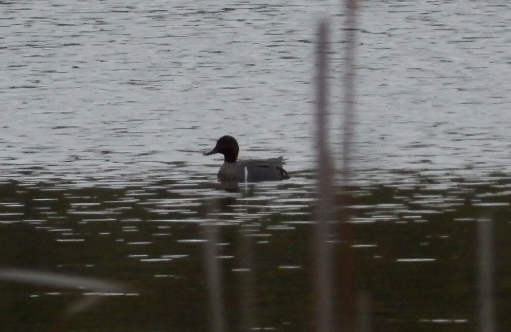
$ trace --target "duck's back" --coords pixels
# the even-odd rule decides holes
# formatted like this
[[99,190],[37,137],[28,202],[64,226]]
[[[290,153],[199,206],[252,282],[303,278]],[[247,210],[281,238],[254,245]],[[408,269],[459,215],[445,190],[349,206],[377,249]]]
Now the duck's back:
[[263,160],[240,160],[234,163],[229,163],[225,162],[222,166],[218,174],[220,180],[243,182],[275,181],[287,179],[290,177],[289,176],[282,166],[283,162],[282,156],[278,158],[274,158]]

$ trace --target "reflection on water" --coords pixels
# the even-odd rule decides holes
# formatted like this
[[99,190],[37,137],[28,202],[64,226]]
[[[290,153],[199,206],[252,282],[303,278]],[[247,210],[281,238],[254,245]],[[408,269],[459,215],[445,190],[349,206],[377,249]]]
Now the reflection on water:
[[[288,277],[305,271],[301,269],[290,269],[289,266],[301,267],[307,254],[306,231],[302,222],[308,215],[310,198],[306,199],[309,188],[306,183],[266,184],[248,189],[245,197],[216,190],[213,183],[191,183],[147,182],[139,184],[118,184],[107,187],[86,187],[69,183],[36,183],[24,184],[12,181],[1,184],[0,211],[3,265],[105,278],[129,284],[140,292],[140,297],[114,298],[106,302],[97,311],[76,318],[77,326],[96,328],[87,323],[93,316],[98,328],[112,331],[137,326],[138,331],[183,329],[205,330],[207,321],[205,279],[201,247],[203,241],[199,225],[206,220],[204,215],[208,210],[221,226],[222,254],[228,273],[226,277],[230,286],[226,289],[231,295],[229,309],[236,311],[236,279],[238,230],[240,223],[251,225],[251,235],[256,240],[258,260],[265,262],[258,270],[264,281],[267,277],[276,281],[263,285],[269,299],[259,296],[266,303],[258,316],[262,318],[277,312],[278,303],[271,299],[278,293],[287,294],[293,286],[285,281]],[[10,318],[8,326],[19,324],[32,327],[48,324],[78,293],[27,286],[12,289],[9,284],[4,293],[5,316]],[[24,306],[23,312],[45,308],[45,317],[21,323],[20,306]],[[297,239],[301,244],[295,248],[289,240],[291,231],[298,231],[303,235]],[[307,287],[308,280],[301,278],[301,284],[301,288]],[[286,320],[294,321],[291,310]],[[278,247],[280,253],[271,252]],[[54,301],[47,307],[46,301]],[[266,317],[267,324],[273,322]],[[18,301],[19,306],[11,304]]]
[[[239,193],[228,193],[215,189],[213,183],[171,183],[162,181],[87,187],[68,183],[49,182],[29,183],[5,181],[0,184],[0,240],[2,265],[101,278],[125,283],[137,290],[136,295],[110,298],[91,311],[72,317],[69,327],[90,331],[141,331],[206,330],[208,322],[206,282],[202,250],[203,238],[200,225],[209,219],[219,225],[222,263],[225,282],[227,321],[232,328],[241,325],[240,294],[244,264],[240,255],[244,238],[240,233],[248,234],[254,244],[256,326],[282,331],[308,330],[312,327],[311,288],[311,210],[313,206],[312,180],[302,177],[283,183],[262,183]],[[360,278],[372,297],[374,330],[421,331],[442,328],[469,332],[475,328],[475,220],[482,215],[491,215],[495,222],[497,262],[497,298],[505,298],[508,291],[509,258],[507,254],[511,192],[511,178],[496,174],[472,183],[457,176],[440,178],[408,174],[397,181],[353,188],[353,223],[356,235],[352,246],[358,255],[361,269]],[[63,309],[79,296],[80,292],[45,287],[2,283],[1,321],[11,328],[43,329],[53,323]],[[510,326],[507,301],[497,302],[499,326]]]

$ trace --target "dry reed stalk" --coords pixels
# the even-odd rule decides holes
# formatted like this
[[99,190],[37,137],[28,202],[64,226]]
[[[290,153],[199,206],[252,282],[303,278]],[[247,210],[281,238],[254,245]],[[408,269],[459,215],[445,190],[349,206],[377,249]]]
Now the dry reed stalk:
[[478,221],[477,229],[479,262],[478,287],[479,319],[479,327],[481,332],[491,332],[495,331],[494,322],[494,309],[493,290],[494,292],[493,279],[494,275],[493,270],[493,249],[492,220],[488,217],[484,217]]
[[356,42],[357,16],[358,0],[345,0],[345,20],[344,24],[345,38],[344,61],[345,61],[343,83],[343,97],[344,119],[342,130],[343,139],[342,154],[342,167],[341,172],[344,188],[349,184],[350,177],[352,156],[351,155],[354,130],[354,121],[356,97],[356,86],[355,81],[356,75],[355,62]]
[[73,317],[92,308],[97,305],[108,296],[125,296],[129,292],[134,292],[126,286],[117,282],[108,281],[101,279],[85,277],[74,275],[20,269],[2,268],[0,271],[0,281],[13,282],[62,289],[71,289],[83,291],[85,295],[70,305],[56,319],[49,331],[56,332],[64,331],[67,324]]
[[361,331],[366,332],[370,331],[370,295],[361,291],[358,279],[358,270],[356,257],[352,247],[355,237],[353,226],[349,221],[350,217],[349,208],[351,202],[349,190],[352,176],[352,156],[356,99],[356,71],[355,67],[356,49],[357,14],[358,0],[344,0],[344,6],[345,20],[343,28],[345,41],[344,56],[343,97],[343,111],[341,165],[341,182],[340,191],[337,202],[340,208],[338,217],[339,221],[338,228],[338,234],[340,241],[337,260],[338,264],[337,280],[339,285],[338,320],[340,330],[348,332]]
[[205,241],[204,244],[204,253],[206,268],[207,285],[210,303],[211,320],[212,330],[215,332],[222,332],[226,331],[226,327],[223,300],[223,284],[220,264],[218,257],[218,226],[211,221],[202,224]]
[[240,256],[241,299],[242,327],[242,331],[250,332],[256,327],[256,320],[257,316],[256,305],[257,302],[255,285],[256,285],[255,277],[254,246],[254,242],[249,225],[242,225],[239,230]]
[[317,187],[317,204],[314,247],[315,251],[315,314],[316,332],[329,332],[333,330],[332,281],[332,255],[330,245],[328,241],[330,237],[330,224],[333,220],[334,202],[333,167],[328,147],[327,132],[328,85],[327,81],[328,21],[323,19],[319,24],[317,32],[316,59],[316,140],[318,182]]

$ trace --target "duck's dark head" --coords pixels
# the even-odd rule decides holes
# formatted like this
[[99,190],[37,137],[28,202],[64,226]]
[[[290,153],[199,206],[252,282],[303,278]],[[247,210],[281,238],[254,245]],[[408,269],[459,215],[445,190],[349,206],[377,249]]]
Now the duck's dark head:
[[214,154],[219,153],[224,155],[224,161],[227,162],[232,162],[230,163],[236,162],[238,155],[239,151],[239,147],[237,142],[235,138],[229,135],[225,135],[218,140],[215,147],[210,151],[203,155],[210,155]]

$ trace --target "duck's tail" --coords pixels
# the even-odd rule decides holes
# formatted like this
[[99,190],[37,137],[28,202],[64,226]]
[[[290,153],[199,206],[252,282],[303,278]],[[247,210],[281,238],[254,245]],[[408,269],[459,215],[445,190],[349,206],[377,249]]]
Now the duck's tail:
[[290,178],[289,174],[281,167],[279,167],[282,179],[285,180]]

